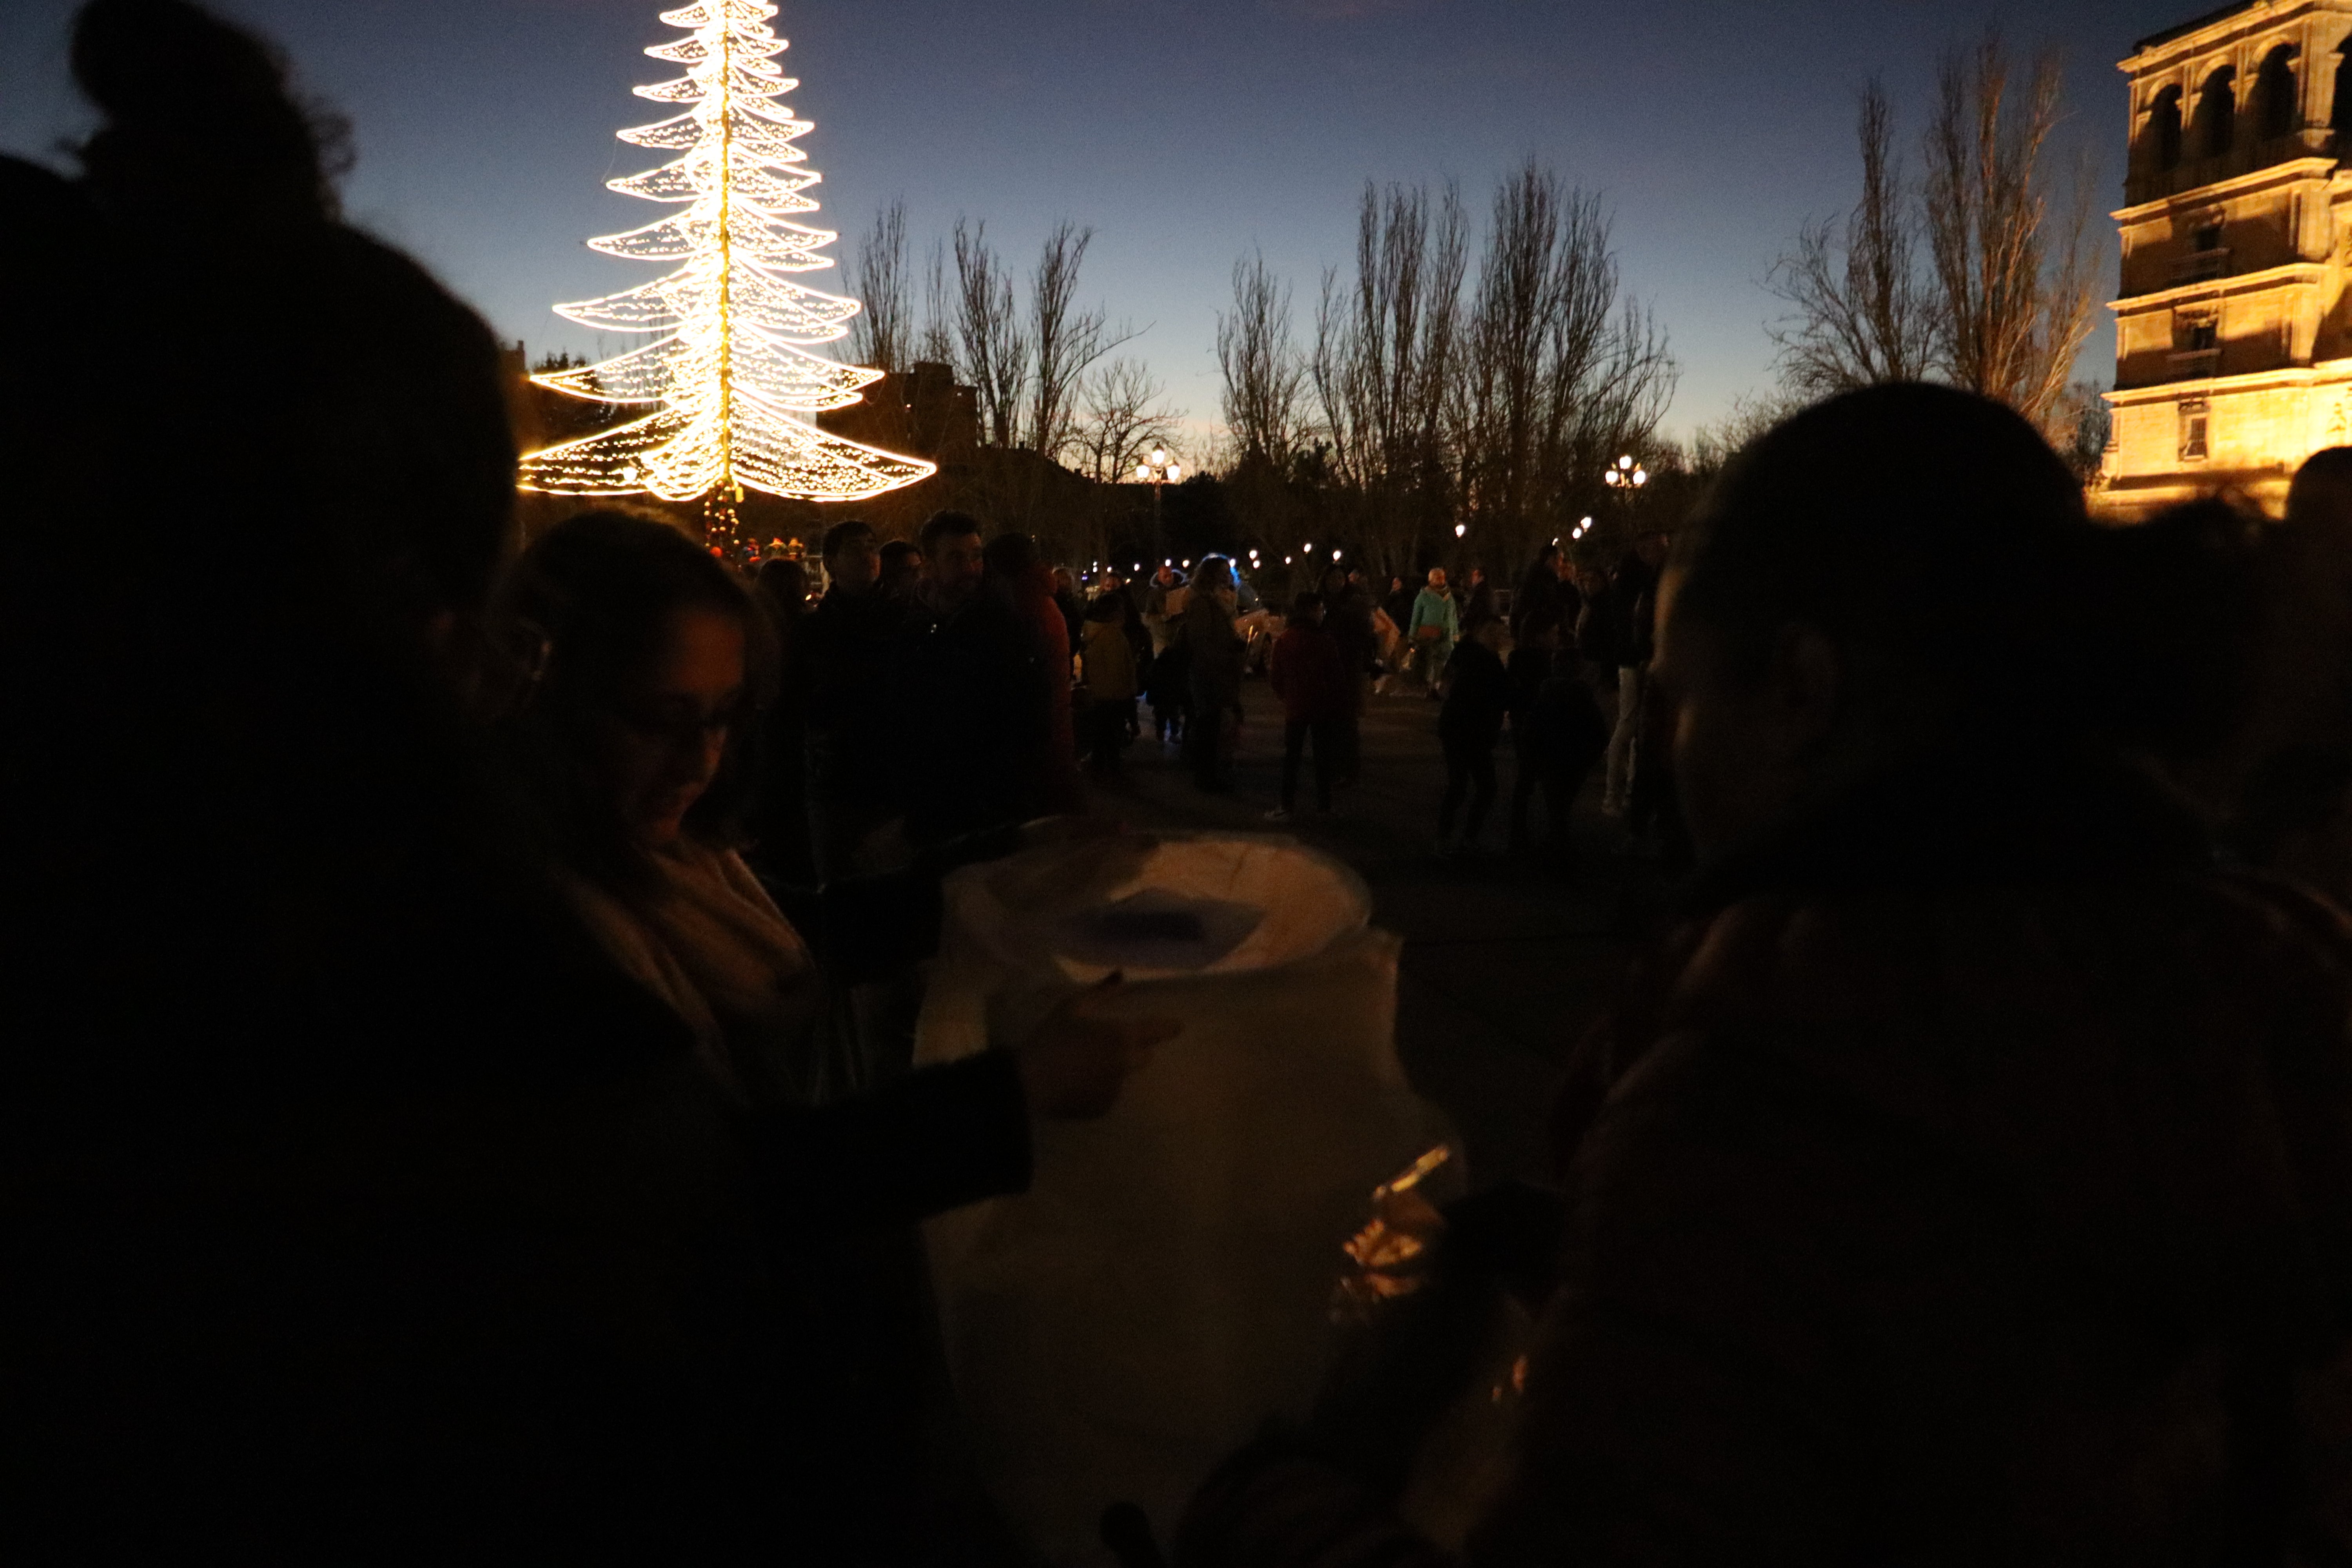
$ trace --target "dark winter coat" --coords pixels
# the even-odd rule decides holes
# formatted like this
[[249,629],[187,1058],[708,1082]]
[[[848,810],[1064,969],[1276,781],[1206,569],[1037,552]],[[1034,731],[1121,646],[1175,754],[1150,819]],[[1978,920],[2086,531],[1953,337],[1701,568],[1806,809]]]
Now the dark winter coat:
[[[908,626],[903,693],[897,707],[908,726],[911,762],[906,775],[908,834],[919,844],[932,844],[1028,820],[1045,811],[1041,760],[1055,740],[1048,645],[1001,584],[984,583],[953,611],[943,616],[919,600]],[[1058,632],[1061,621],[1047,602],[1046,612]]]
[[[2340,912],[2289,888],[2215,872],[2193,827],[2149,785],[2124,773],[2052,763],[2023,777],[2004,765],[1927,768],[1850,797],[1763,855],[1715,875],[1613,1023],[1577,1058],[1560,1114],[1568,1215],[1556,1281],[1532,1356],[1515,1470],[1465,1553],[1469,1564],[2279,1563],[2286,1533],[2325,1533],[2343,1552],[2352,1333],[2352,931]],[[1300,1453],[1229,1470],[1195,1507],[1191,1559],[1261,1564],[1435,1563],[1441,1556],[1381,1518],[1362,1471]]]
[[1291,626],[1277,638],[1270,651],[1268,675],[1270,686],[1282,700],[1286,722],[1321,722],[1346,718],[1354,711],[1354,685],[1335,639],[1326,630],[1302,626]]
[[[1513,596],[1509,626],[1515,641],[1523,637],[1528,624],[1565,623],[1562,584],[1550,562],[1538,562],[1525,572]],[[1572,624],[1562,624],[1563,634],[1572,630]]]
[[1491,750],[1497,742],[1511,703],[1510,684],[1501,656],[1473,637],[1456,645],[1447,667],[1447,691],[1440,712],[1439,731],[1446,745]]
[[1351,679],[1370,672],[1379,661],[1379,637],[1373,623],[1373,605],[1364,587],[1350,583],[1328,601],[1326,626],[1339,650],[1343,665]]
[[821,805],[833,798],[853,799],[878,808],[896,802],[906,760],[902,750],[906,714],[898,707],[905,688],[898,664],[907,653],[905,606],[875,590],[853,595],[838,587],[829,590],[800,627],[808,669],[807,726],[811,780]]
[[1574,673],[1560,671],[1547,676],[1526,710],[1514,713],[1513,727],[1520,763],[1554,775],[1581,773],[1595,764],[1605,752],[1611,730],[1588,683]]

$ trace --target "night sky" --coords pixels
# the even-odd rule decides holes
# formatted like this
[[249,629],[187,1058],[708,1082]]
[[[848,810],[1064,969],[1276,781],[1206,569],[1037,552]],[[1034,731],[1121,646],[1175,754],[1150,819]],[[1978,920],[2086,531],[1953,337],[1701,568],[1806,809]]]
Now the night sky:
[[[841,260],[879,203],[901,195],[923,246],[961,212],[980,219],[1024,272],[1044,231],[1063,216],[1095,226],[1083,291],[1149,331],[1125,352],[1145,356],[1199,427],[1217,421],[1213,331],[1234,257],[1256,245],[1296,283],[1297,323],[1307,328],[1319,268],[1348,261],[1362,182],[1458,176],[1478,213],[1495,177],[1533,153],[1609,200],[1627,283],[1659,309],[1685,372],[1668,427],[1685,431],[1770,379],[1764,276],[1801,221],[1853,199],[1853,96],[1873,73],[1885,75],[1913,132],[1927,105],[1937,52],[1998,18],[2017,44],[2057,43],[2070,62],[2071,140],[2097,159],[2099,233],[2110,278],[2125,130],[2121,59],[2134,40],[2210,7],[2210,1],[2070,0],[2061,8],[1868,0],[1806,5],[1688,0],[1601,5],[1492,0],[787,0],[774,26],[793,43],[783,62],[804,84],[790,101],[817,126],[801,143],[824,178],[818,223],[842,230]],[[351,216],[424,259],[509,339],[592,352],[594,335],[551,314],[548,304],[628,287],[657,271],[586,251],[584,237],[647,222],[656,208],[602,190],[603,181],[659,161],[612,134],[672,112],[629,91],[676,72],[638,51],[677,35],[656,19],[666,0],[221,0],[217,8],[282,42],[311,89],[355,121],[360,163],[345,191]],[[88,121],[66,79],[66,34],[75,0],[0,2],[0,149],[47,159]],[[2113,339],[2104,310],[2083,370],[2109,376]]]

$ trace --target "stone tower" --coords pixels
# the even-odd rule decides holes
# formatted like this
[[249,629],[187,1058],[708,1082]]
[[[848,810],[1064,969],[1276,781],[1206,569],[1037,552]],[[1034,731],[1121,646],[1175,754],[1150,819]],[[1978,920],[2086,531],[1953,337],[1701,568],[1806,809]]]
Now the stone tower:
[[2122,244],[2112,435],[2094,502],[2105,514],[2128,520],[2216,487],[2235,487],[2276,513],[2294,469],[2315,449],[2352,441],[2352,304],[2345,296],[2352,244],[2352,0],[2244,0],[2141,40],[2120,67],[2130,81],[2131,143],[2124,207],[2115,213]]

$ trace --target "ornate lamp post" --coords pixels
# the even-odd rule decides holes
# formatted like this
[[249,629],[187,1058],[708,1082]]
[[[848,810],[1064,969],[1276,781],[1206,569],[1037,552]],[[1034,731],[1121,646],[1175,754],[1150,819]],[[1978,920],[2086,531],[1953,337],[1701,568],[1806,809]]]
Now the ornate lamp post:
[[1165,484],[1181,479],[1182,469],[1181,465],[1173,461],[1165,448],[1154,447],[1147,462],[1139,463],[1136,469],[1137,479],[1152,483],[1154,499],[1154,526],[1155,544],[1165,549],[1161,498]]

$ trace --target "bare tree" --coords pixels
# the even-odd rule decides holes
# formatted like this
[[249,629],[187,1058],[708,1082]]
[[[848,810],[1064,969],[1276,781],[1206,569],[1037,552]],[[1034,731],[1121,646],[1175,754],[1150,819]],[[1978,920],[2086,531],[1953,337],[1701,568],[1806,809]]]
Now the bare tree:
[[1034,352],[1034,368],[1029,379],[1030,404],[1025,444],[1043,456],[1056,459],[1069,448],[1075,437],[1081,383],[1088,368],[1106,353],[1136,335],[1123,327],[1112,331],[1102,309],[1080,310],[1074,303],[1082,260],[1093,232],[1066,219],[1045,239],[1033,280],[1028,337]]
[[1221,409],[1238,458],[1263,458],[1284,468],[1308,434],[1308,368],[1291,340],[1291,289],[1274,277],[1260,252],[1234,264],[1234,313],[1219,315],[1216,350],[1223,384]]
[[1391,185],[1385,194],[1368,182],[1360,204],[1353,287],[1342,290],[1336,268],[1325,272],[1309,370],[1330,448],[1333,469],[1363,510],[1356,523],[1364,543],[1391,565],[1410,565],[1423,534],[1444,513],[1450,469],[1446,447],[1459,332],[1461,289],[1466,257],[1465,225],[1458,189],[1449,184],[1433,202],[1425,187]]
[[1469,519],[1489,548],[1514,561],[1560,531],[1563,514],[1583,503],[1610,456],[1645,442],[1662,417],[1679,374],[1653,313],[1622,296],[1607,220],[1596,196],[1564,185],[1551,170],[1531,162],[1498,187],[1468,321],[1461,466]]
[[872,226],[861,238],[851,279],[852,291],[864,307],[852,321],[851,353],[856,363],[896,374],[908,368],[915,343],[911,281],[908,268],[904,200],[898,199],[879,209]]
[[945,364],[953,369],[957,364],[957,339],[954,323],[957,316],[957,301],[947,283],[944,243],[934,240],[926,268],[924,322],[915,350],[917,361]]
[[1937,341],[1937,313],[1916,258],[1919,219],[1904,182],[1900,157],[1895,147],[1891,109],[1883,86],[1874,79],[1862,95],[1857,129],[1863,165],[1863,195],[1840,227],[1824,219],[1803,227],[1795,251],[1779,258],[1769,287],[1795,310],[1793,316],[1768,329],[1779,348],[1780,374],[1787,387],[1813,399],[1868,384],[1921,379],[1932,366]]
[[1085,380],[1083,413],[1076,426],[1075,443],[1083,471],[1097,481],[1113,482],[1127,477],[1144,453],[1171,442],[1182,415],[1164,403],[1165,389],[1140,362],[1123,356],[1103,364]]
[[1941,65],[1937,112],[1926,138],[1925,215],[1938,300],[1938,361],[1951,383],[2009,404],[2036,424],[2047,426],[2070,378],[2074,362],[2089,330],[2094,302],[2091,255],[2086,244],[2091,182],[2078,174],[2065,216],[2053,217],[2042,154],[2061,113],[2063,76],[2055,53],[2037,55],[2021,97],[2010,96],[2011,64],[1997,31],[1989,29],[1974,51],[1948,55]]
[[1012,279],[985,240],[985,222],[969,226],[960,216],[951,235],[957,280],[955,321],[962,370],[975,389],[983,439],[1000,447],[1015,446],[1032,359],[1030,341],[1018,318]]

